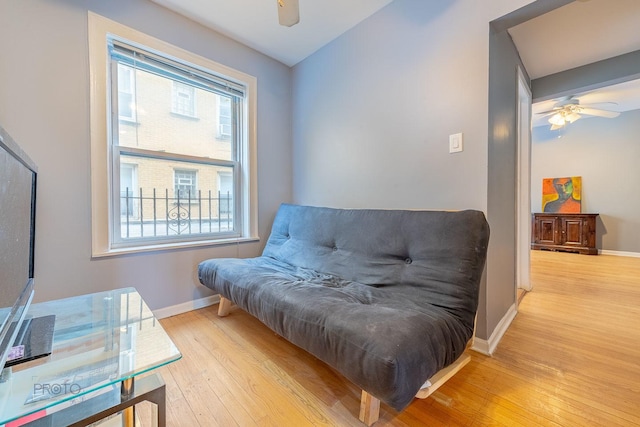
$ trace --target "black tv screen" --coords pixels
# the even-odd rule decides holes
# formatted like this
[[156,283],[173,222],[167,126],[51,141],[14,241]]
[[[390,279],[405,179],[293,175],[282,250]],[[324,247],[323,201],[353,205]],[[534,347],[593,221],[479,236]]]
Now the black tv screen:
[[0,368],[4,366],[8,353],[12,346],[18,331],[33,296],[35,223],[36,177],[36,166],[11,138],[1,126],[0,128]]

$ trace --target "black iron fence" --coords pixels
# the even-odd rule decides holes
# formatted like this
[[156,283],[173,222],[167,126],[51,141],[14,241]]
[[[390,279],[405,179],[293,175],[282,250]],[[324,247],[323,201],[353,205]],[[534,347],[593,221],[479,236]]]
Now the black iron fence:
[[232,196],[230,192],[225,193],[208,191],[204,194],[199,190],[192,195],[191,191],[176,191],[174,195],[170,198],[168,189],[159,192],[155,189],[144,191],[140,188],[136,195],[132,189],[127,188],[121,192],[120,203],[120,218],[121,238],[157,237],[196,234],[206,234],[233,231],[234,227],[233,220],[234,205]]

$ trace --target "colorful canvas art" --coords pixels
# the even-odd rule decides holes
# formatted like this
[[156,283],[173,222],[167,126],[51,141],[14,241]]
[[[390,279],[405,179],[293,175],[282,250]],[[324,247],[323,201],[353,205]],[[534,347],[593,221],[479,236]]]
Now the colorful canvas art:
[[562,178],[544,178],[542,188],[542,206],[543,212],[558,213],[581,213],[581,177],[564,177]]

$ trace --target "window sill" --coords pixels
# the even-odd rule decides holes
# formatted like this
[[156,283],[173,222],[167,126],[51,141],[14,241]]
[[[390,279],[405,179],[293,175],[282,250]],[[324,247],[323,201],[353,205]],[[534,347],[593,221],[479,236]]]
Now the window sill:
[[200,121],[200,119],[198,116],[188,115],[190,114],[185,114],[173,111],[170,112],[171,116],[183,119],[185,119],[193,121]]
[[195,249],[205,247],[219,246],[237,244],[241,244],[255,242],[259,242],[261,238],[257,237],[244,237],[188,242],[182,242],[142,245],[131,247],[114,248],[99,252],[93,253],[91,259],[97,259],[118,256],[125,256],[131,254],[135,254],[183,249]]
[[175,202],[171,203],[171,206],[176,207],[180,206],[181,207],[188,208],[186,207],[196,206],[200,205],[200,204],[197,199],[192,199],[190,202],[186,196],[183,200],[181,197],[179,205],[177,202]]
[[139,126],[140,124],[137,120],[136,118],[129,117],[123,116],[119,116],[119,122],[133,126]]

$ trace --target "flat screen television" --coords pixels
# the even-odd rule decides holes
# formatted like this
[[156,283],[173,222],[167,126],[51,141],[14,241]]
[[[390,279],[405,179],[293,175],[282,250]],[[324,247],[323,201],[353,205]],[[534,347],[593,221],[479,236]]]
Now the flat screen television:
[[[27,342],[34,336],[40,335],[41,330],[32,335],[31,320],[27,315],[34,293],[34,260],[36,192],[37,170],[35,165],[0,125],[0,368],[25,360],[40,356],[40,351]],[[51,336],[44,338],[45,343],[36,343],[35,347],[43,345],[50,347]],[[43,327],[52,335],[53,325]],[[42,329],[41,325],[35,329]]]

